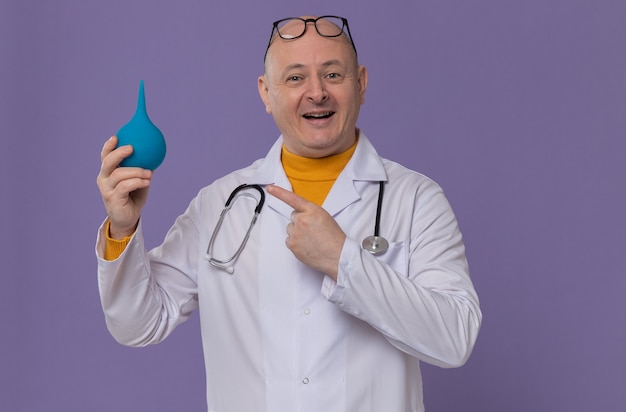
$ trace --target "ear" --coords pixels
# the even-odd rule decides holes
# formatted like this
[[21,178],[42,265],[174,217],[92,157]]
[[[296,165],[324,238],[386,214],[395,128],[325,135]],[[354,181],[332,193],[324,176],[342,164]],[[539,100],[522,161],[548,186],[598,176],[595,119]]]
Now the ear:
[[271,114],[270,102],[268,85],[267,82],[265,75],[263,75],[258,77],[258,88],[259,94],[265,106],[267,114]]
[[361,103],[362,105],[365,101],[365,93],[367,88],[368,80],[368,75],[365,66],[361,65],[358,69],[358,82],[359,92],[361,99]]

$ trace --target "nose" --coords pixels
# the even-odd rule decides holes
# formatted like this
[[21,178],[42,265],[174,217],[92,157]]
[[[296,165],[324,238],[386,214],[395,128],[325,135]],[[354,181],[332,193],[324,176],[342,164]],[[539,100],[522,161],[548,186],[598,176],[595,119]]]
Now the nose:
[[316,76],[310,78],[309,85],[306,96],[310,102],[318,104],[323,102],[328,99],[328,94],[324,84],[323,80]]

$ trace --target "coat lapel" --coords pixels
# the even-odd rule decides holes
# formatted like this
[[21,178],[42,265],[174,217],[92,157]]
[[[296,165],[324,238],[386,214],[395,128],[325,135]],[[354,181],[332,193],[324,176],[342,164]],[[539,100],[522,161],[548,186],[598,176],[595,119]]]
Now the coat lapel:
[[[359,138],[359,142],[354,154],[331,189],[323,205],[326,210],[331,216],[335,216],[351,204],[361,199],[361,189],[367,182],[378,181],[387,181],[387,176],[382,161],[366,136],[361,132]],[[283,140],[281,136],[274,144],[261,164],[253,177],[254,183],[263,185],[275,184],[291,191],[291,185],[285,173],[280,160],[280,156]],[[276,198],[269,196],[266,203],[269,207],[286,218],[290,220],[292,208]]]

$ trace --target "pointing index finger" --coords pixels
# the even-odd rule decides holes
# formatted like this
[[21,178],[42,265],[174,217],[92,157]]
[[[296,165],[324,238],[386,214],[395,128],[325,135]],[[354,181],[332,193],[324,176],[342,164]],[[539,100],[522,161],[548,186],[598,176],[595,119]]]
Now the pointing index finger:
[[277,198],[293,208],[295,210],[298,212],[302,212],[306,210],[308,205],[311,204],[307,200],[296,194],[281,187],[274,185],[267,185],[267,192],[271,195]]

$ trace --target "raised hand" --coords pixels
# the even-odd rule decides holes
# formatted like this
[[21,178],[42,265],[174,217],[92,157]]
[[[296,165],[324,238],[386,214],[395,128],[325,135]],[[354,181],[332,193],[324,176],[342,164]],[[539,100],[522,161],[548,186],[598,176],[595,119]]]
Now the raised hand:
[[132,167],[118,167],[120,162],[125,158],[131,155],[133,150],[131,146],[123,146],[116,148],[118,138],[114,136],[105,142],[101,154],[101,168],[97,178],[97,182],[110,223],[110,236],[115,239],[120,239],[133,233],[137,226],[142,209],[146,202],[153,172],[149,170]]

